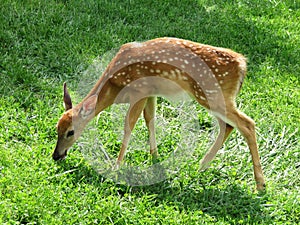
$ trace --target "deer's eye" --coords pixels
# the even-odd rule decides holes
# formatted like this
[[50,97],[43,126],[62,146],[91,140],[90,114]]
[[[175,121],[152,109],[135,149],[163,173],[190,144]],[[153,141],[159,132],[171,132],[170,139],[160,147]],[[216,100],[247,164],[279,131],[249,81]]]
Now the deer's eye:
[[67,138],[70,137],[74,135],[74,130],[71,130],[67,132]]

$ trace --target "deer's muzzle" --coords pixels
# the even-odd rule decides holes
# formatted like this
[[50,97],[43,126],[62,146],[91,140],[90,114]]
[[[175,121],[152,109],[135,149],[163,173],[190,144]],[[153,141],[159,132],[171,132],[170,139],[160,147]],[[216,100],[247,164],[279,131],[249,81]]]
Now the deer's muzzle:
[[67,154],[68,149],[63,149],[62,151],[60,146],[59,148],[59,140],[56,145],[56,147],[52,155],[52,157],[55,161],[60,160],[66,159],[64,158],[68,155]]

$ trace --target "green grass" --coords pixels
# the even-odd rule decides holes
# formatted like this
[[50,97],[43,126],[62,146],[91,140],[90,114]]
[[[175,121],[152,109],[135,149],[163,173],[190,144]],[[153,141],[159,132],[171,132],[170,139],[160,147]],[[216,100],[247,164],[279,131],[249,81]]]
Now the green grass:
[[[300,183],[299,164],[300,150],[299,137],[300,111],[299,107],[300,49],[300,4],[297,0],[276,1],[270,0],[238,1],[208,0],[129,1],[55,0],[47,1],[29,0],[23,1],[1,0],[0,15],[0,177],[0,224],[300,224]],[[63,111],[61,87],[64,81],[68,81],[72,95],[76,95],[76,88],[84,72],[95,58],[130,41],[142,41],[161,36],[172,36],[233,49],[246,55],[249,61],[249,71],[238,100],[238,106],[256,121],[259,148],[268,189],[263,195],[252,192],[255,186],[250,155],[247,146],[238,132],[234,132],[206,172],[198,172],[200,159],[205,153],[209,136],[198,137],[202,141],[182,166],[165,180],[152,185],[136,187],[116,183],[98,174],[80,152],[80,140],[74,147],[65,161],[56,163],[50,158],[56,141],[55,124]],[[108,126],[99,128],[99,139],[108,140],[107,145],[116,148],[111,154],[117,154],[120,143],[108,128],[112,125],[112,119],[103,119],[100,123]],[[169,129],[170,134],[165,136],[160,150],[163,157],[168,157],[177,137],[173,129]],[[125,160],[130,164],[148,163],[149,157],[145,151],[131,152]],[[210,127],[211,118],[199,109],[199,120],[204,127]],[[137,129],[144,129],[142,121]]]

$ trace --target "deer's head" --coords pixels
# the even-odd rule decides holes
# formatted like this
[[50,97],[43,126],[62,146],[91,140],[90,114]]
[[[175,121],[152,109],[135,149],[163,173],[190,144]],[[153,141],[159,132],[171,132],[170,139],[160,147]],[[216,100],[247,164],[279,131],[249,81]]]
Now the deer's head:
[[56,146],[52,156],[53,159],[56,160],[64,159],[66,157],[68,149],[72,146],[75,141],[79,138],[83,130],[86,125],[94,116],[95,109],[97,102],[97,96],[93,95],[89,97],[85,100],[73,108],[71,98],[69,94],[65,82],[63,87],[64,91],[64,101],[65,111],[59,120],[56,126],[58,137]]

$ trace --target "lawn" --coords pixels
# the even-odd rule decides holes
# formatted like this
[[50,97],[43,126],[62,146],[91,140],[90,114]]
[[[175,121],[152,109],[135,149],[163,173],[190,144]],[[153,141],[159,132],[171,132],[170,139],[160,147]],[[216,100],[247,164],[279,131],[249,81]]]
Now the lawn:
[[[300,60],[300,2],[295,0],[236,0],[232,1],[212,0],[121,1],[71,0],[27,1],[0,0],[0,171],[0,224],[300,224],[300,145],[299,141],[300,107]],[[89,83],[85,85],[92,64],[97,62],[105,64],[107,57],[125,42],[142,41],[163,36],[177,37],[217,46],[230,48],[245,55],[248,59],[248,73],[237,101],[240,109],[256,121],[257,127],[257,136],[260,154],[267,185],[266,193],[256,193],[251,158],[246,144],[239,132],[234,131],[207,170],[199,172],[199,163],[217,130],[215,121],[200,106],[184,105],[181,114],[173,113],[181,106],[162,99],[158,102],[158,138],[161,160],[180,158],[175,166],[172,162],[164,177],[146,185],[132,186],[96,169],[83,147],[95,139],[100,140],[104,148],[110,150],[111,157],[117,157],[122,129],[122,123],[124,108],[117,106],[109,108],[93,121],[86,133],[93,132],[92,139],[85,136],[76,143],[64,161],[56,162],[50,158],[56,143],[55,125],[63,112],[62,97],[62,85],[66,80],[75,103],[82,98],[82,83],[87,91],[98,78],[94,76],[89,77]],[[131,147],[126,158],[126,164],[141,168],[151,166],[145,127],[141,119],[136,128]],[[191,141],[189,133],[176,132],[181,125],[190,123],[198,121],[199,132],[193,131]],[[182,148],[193,148],[192,153],[181,158],[173,152],[179,142]],[[163,116],[176,119],[166,121]],[[187,116],[184,112],[189,112],[193,116]],[[132,179],[140,179],[138,174]]]

